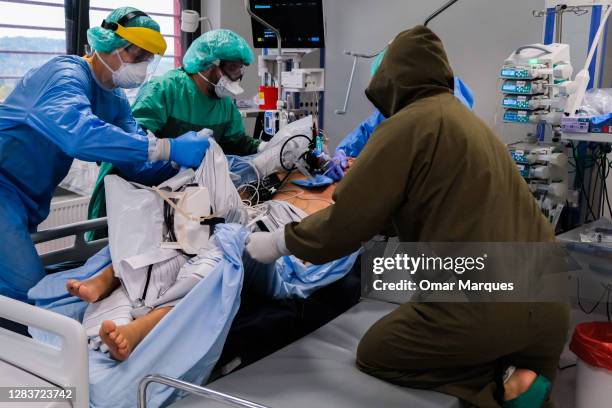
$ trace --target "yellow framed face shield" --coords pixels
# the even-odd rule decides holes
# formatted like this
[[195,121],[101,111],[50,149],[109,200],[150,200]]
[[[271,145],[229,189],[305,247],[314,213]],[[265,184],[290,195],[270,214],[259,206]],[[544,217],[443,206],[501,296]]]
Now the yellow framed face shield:
[[130,20],[136,17],[149,15],[141,11],[135,11],[125,15],[117,22],[108,22],[104,20],[101,25],[102,27],[113,31],[118,35],[129,42],[153,54],[163,56],[166,50],[167,46],[166,42],[161,33],[152,29],[144,27],[126,27],[125,24]]

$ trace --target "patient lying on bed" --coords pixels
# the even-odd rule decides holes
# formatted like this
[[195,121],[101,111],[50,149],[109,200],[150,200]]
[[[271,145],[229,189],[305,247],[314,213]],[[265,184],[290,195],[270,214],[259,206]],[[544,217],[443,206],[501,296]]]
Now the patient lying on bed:
[[[223,259],[223,253],[217,246],[213,238],[206,249],[194,257],[189,257],[179,252],[149,265],[138,268],[122,276],[115,271],[112,264],[89,279],[82,281],[71,279],[65,284],[69,293],[89,303],[83,318],[83,324],[89,338],[90,348],[108,351],[113,358],[121,361],[126,360],[136,347],[187,293],[211,272]],[[269,201],[259,206],[259,212],[249,214],[249,225],[256,229],[259,221],[265,224],[282,225],[304,218],[305,213],[288,203],[281,201]],[[128,287],[140,289],[135,293],[133,289],[130,297]],[[133,283],[140,280],[140,285]]]
[[[121,361],[127,359],[132,351],[153,328],[171,309],[171,307],[161,307],[155,309],[141,317],[136,319],[129,323],[124,325],[118,325],[112,320],[104,320],[99,330],[99,335],[103,343],[107,346],[112,357]],[[120,287],[120,282],[118,278],[114,276],[114,271],[111,264],[100,273],[93,277],[84,281],[79,281],[72,279],[67,282],[67,288],[69,293],[80,298],[89,303],[94,303],[103,300],[109,296]]]
[[127,359],[133,350],[173,307],[177,303],[201,280],[220,263],[224,255],[214,244],[205,253],[191,258],[181,254],[167,260],[149,266],[147,282],[140,298],[135,302],[130,299],[122,281],[116,275],[112,265],[85,281],[69,280],[66,285],[69,293],[89,303],[82,323],[86,329],[91,349],[100,348],[103,352],[107,349],[112,357],[121,361]]
[[188,257],[181,254],[171,259],[150,266],[148,279],[141,297],[142,301],[136,303],[130,300],[121,280],[116,276],[112,264],[96,275],[84,281],[70,280],[65,284],[69,293],[89,303],[83,321],[92,348],[100,348],[105,352],[104,344],[113,358],[122,361],[128,358],[130,354],[142,340],[172,308],[178,302],[221,261],[222,255],[219,249],[213,247],[203,256],[195,256],[191,262],[187,263]]
[[[117,360],[123,361],[128,358],[131,352],[164,316],[170,311],[171,307],[162,307],[153,310],[140,318],[133,321],[127,324],[119,326],[112,320],[104,320],[100,329],[100,337],[109,350],[110,354]],[[91,278],[81,282],[71,278],[66,284],[69,293],[74,296],[77,296],[89,303],[93,303],[106,298],[122,284],[119,281],[115,276],[112,265],[110,265],[99,274]]]
[[[186,185],[196,184],[208,190],[212,214],[228,223],[239,223],[253,230],[260,223],[273,228],[304,218],[305,213],[287,203],[271,201],[250,209],[245,208],[238,193],[231,180],[227,161],[220,147],[213,141],[200,168],[195,171],[183,171],[160,185],[156,191],[136,186],[115,175],[105,177],[110,249],[113,264],[85,281],[69,280],[66,284],[69,293],[89,303],[82,321],[89,339],[90,348],[109,352],[113,358],[122,361],[127,359],[137,346],[171,310],[180,301],[225,258],[215,238],[214,231],[206,229],[206,235],[211,234],[210,239],[198,249],[195,256],[187,256],[181,251],[162,246],[169,229],[166,220],[164,202],[161,197],[170,192],[160,193],[165,187],[174,193]],[[179,209],[180,204],[172,204]]]

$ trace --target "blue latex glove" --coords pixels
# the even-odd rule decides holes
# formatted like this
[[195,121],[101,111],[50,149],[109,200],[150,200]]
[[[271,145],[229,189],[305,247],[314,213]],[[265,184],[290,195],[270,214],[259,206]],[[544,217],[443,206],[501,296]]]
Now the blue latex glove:
[[325,187],[334,183],[333,179],[324,175],[317,175],[307,179],[292,180],[292,183],[298,186],[309,189],[312,188],[318,188]]
[[332,164],[325,173],[326,177],[327,176],[335,182],[337,182],[341,180],[344,176],[344,172],[342,168],[339,164]]
[[182,166],[193,168],[199,167],[210,145],[209,137],[203,136],[194,131],[190,131],[174,139],[170,139],[170,160],[175,162]]
[[329,177],[336,182],[340,181],[344,176],[344,171],[348,166],[348,160],[346,154],[341,150],[336,152],[329,162],[327,164],[327,168],[324,174]]

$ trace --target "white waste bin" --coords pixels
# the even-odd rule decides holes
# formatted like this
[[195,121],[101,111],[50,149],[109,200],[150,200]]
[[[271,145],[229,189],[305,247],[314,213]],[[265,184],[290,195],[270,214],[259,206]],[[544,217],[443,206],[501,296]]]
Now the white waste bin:
[[604,322],[591,322],[577,325],[569,348],[578,356],[576,382],[575,408],[610,408],[612,395],[612,323]]
[[612,394],[612,371],[602,368],[594,367],[579,359],[577,363],[576,389],[575,400],[575,408],[609,408],[612,404],[611,400]]

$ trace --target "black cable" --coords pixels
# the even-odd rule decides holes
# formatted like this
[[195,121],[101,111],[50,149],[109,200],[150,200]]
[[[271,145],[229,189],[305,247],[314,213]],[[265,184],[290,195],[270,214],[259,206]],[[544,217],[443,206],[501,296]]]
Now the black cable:
[[287,180],[294,170],[291,170],[287,172],[285,176],[280,182],[278,189],[280,189],[282,187],[286,180]]
[[606,206],[606,196],[604,195],[606,188],[606,172],[604,168],[605,163],[604,158],[602,155],[599,160],[599,167],[597,167],[597,173],[601,168],[601,174],[598,175],[601,181],[599,188],[599,218],[603,217],[605,212]]
[[[585,191],[583,182],[584,180],[584,176],[576,152],[575,146],[573,142],[569,143],[571,145],[575,163],[576,163],[576,171],[578,179],[580,182],[580,190],[582,194],[586,201],[587,206],[590,213],[593,218],[593,221],[597,219],[592,208],[590,204],[589,199]],[[585,222],[588,222],[588,213],[585,217]]]
[[[603,178],[602,187],[602,208],[606,204],[610,215],[612,215],[612,207],[611,205],[607,187],[607,180],[610,173],[609,159],[607,158],[607,154],[604,152],[602,159],[602,180]],[[602,215],[603,217],[603,210]]]
[[610,286],[606,286],[605,289],[600,298],[596,303],[591,310],[587,312],[585,308],[582,305],[580,298],[580,278],[577,278],[577,302],[579,306],[582,311],[583,312],[588,315],[592,314],[597,307],[601,304],[601,302],[606,295],[609,294],[610,290]]
[[562,371],[563,370],[574,367],[578,364],[569,364],[571,365],[563,366],[564,367],[558,366],[558,370]]
[[[594,153],[593,158],[593,167],[595,167],[596,172],[594,177],[593,175],[593,171],[590,172],[590,179],[589,186],[587,191],[589,192],[591,198],[590,201],[592,207],[595,207],[595,203],[598,202],[597,211],[597,219],[599,219],[601,214],[601,206],[600,199],[597,198],[596,195],[600,181],[599,164],[597,156]],[[595,177],[593,188],[591,190],[591,180]]]
[[603,217],[604,213],[605,213],[606,197],[605,193],[606,189],[606,171],[605,167],[606,163],[606,155],[605,151],[598,146],[598,151],[595,162],[596,162],[597,179],[598,183],[595,187],[594,192],[595,194],[595,188],[598,192],[599,196],[597,197],[598,199],[599,218]]
[[153,264],[152,264],[150,265],[149,266],[147,272],[146,280],[144,288],[140,301],[144,303],[147,294],[150,281],[152,272]]
[[164,200],[164,222],[167,229],[169,241],[172,242],[177,242],[176,237],[174,233],[174,229],[173,227],[174,223],[174,219],[173,210],[170,205],[166,202]]
[[599,161],[597,157],[595,157],[595,161],[594,166],[595,174],[592,170],[591,175],[595,180],[592,192],[592,198],[591,203],[593,207],[597,212],[597,219],[601,218],[601,195],[598,196],[597,193],[601,187],[600,174],[600,165]]
[[442,13],[447,9],[458,1],[459,0],[451,0],[446,3],[441,7],[432,13],[425,21],[423,25],[426,26],[435,18]]
[[598,209],[598,219],[602,217],[604,213],[604,205],[605,205],[603,193],[603,188],[605,184],[605,173],[603,170],[603,157],[604,159],[603,151],[598,144],[597,149],[597,153],[595,157],[595,168],[597,173],[595,186],[593,194],[597,193]]
[[[607,182],[604,182],[604,188],[605,196],[610,217],[611,215],[612,217],[612,208],[607,188]],[[610,170],[612,166],[612,162],[606,157],[606,162],[607,160],[608,167],[605,174],[604,180],[608,181],[607,180],[607,179],[610,173]]]
[[[294,164],[292,168],[287,168],[283,162],[283,153],[285,148],[288,143],[289,142],[294,139],[299,137],[303,137],[307,139],[309,143],[313,143],[311,138],[307,136],[302,134],[299,134],[297,135],[292,136],[285,141],[281,147],[280,153],[279,154],[279,158],[281,166],[285,171],[289,172],[294,170],[297,168]],[[301,155],[300,158],[302,157]]]
[[[592,207],[593,207],[594,199],[594,195],[595,189],[592,189],[593,176],[593,172],[591,171],[588,175],[588,186],[586,187],[586,191],[589,197],[588,199],[591,206]],[[587,171],[583,172],[583,177],[587,176],[586,172]],[[597,219],[598,217],[594,218]]]

